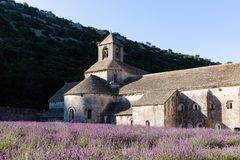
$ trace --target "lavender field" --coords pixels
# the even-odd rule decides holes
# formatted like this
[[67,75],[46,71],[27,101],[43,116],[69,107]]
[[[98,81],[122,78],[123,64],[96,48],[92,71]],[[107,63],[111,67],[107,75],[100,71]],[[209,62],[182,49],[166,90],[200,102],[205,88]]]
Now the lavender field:
[[121,126],[94,124],[54,123],[17,122],[0,122],[0,159],[33,160],[31,159],[42,160],[67,160],[76,159],[91,160],[110,159],[114,160],[131,159],[135,160],[146,159],[161,159],[165,160],[172,159],[215,159],[213,160],[226,159],[232,160],[240,158],[240,132],[235,132],[228,130],[196,129],[184,129],[164,128],[137,126]]

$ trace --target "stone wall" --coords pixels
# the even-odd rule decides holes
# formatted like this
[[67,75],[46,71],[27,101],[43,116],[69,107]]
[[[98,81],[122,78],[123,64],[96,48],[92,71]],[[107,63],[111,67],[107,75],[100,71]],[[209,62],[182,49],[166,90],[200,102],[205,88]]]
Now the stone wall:
[[[215,106],[216,109],[215,110],[219,112],[218,115],[220,115],[219,119],[215,121],[212,127],[216,127],[216,123],[221,123],[222,127],[231,128],[229,129],[239,128],[240,124],[240,117],[239,98],[239,89],[240,87],[224,87],[220,88],[212,89],[210,90],[213,96],[213,102],[217,104]],[[231,109],[227,109],[227,103],[228,101],[232,101],[233,103],[233,105]],[[219,111],[218,108],[221,108]]]
[[125,115],[123,116],[116,116],[116,124],[119,125],[131,125],[132,116],[130,115]]
[[108,77],[108,75],[107,71],[97,71],[99,72],[87,73],[85,74],[85,78],[87,78],[91,75],[94,75],[103,79],[107,81]]
[[[208,89],[204,89],[202,90],[197,90],[187,91],[183,91],[178,94],[178,105],[176,106],[177,108],[177,126],[181,127],[185,127],[189,128],[194,127],[198,127],[196,126],[202,124],[203,127],[208,127],[207,120],[208,113],[207,106],[208,106],[207,101]],[[194,109],[195,105],[197,106],[197,109]]]
[[49,105],[49,109],[57,109],[64,108],[64,102],[50,102]]
[[40,114],[43,112],[35,109],[21,108],[5,107],[0,107],[0,121],[40,121]]
[[146,125],[147,120],[148,121],[150,122],[150,126],[164,126],[164,105],[151,105],[147,106],[140,106],[132,107],[132,115],[133,125]]
[[96,72],[88,73],[85,74],[85,78],[87,78],[91,75],[94,75],[103,79],[107,81],[108,83],[114,80],[114,74],[118,75],[117,76],[117,83],[121,84],[128,78],[135,77],[139,77],[133,74],[123,70],[124,69],[115,68],[117,69],[110,69],[107,71],[100,71]]
[[[199,123],[204,127],[216,128],[220,125],[221,128],[228,128],[232,129],[240,127],[240,119],[239,96],[239,86],[235,87],[226,87],[206,89],[186,91],[181,91],[178,96],[178,106],[177,104],[178,109],[176,112],[177,116],[176,125],[184,127],[198,127]],[[227,104],[228,100],[233,102],[233,106],[231,109],[227,109]],[[184,111],[179,110],[180,105],[184,105]],[[196,106],[200,107],[196,110],[194,110],[194,105],[198,105]]]
[[114,74],[118,75],[117,76],[117,83],[122,84],[127,78],[136,77],[136,75],[130,73],[122,69],[116,69],[114,70],[109,70],[108,73],[108,82],[109,82],[113,81],[114,77]]
[[122,96],[118,96],[117,99],[119,101],[126,101],[126,100],[130,102],[131,103],[132,103],[139,100],[143,97],[144,94],[140,93],[134,93],[136,94],[131,94]]
[[[74,111],[74,122],[94,123],[99,123],[103,122],[103,118],[102,114],[110,102],[113,102],[114,98],[114,97],[110,95],[92,94],[87,94],[83,95],[68,95],[64,96],[64,121],[71,121],[69,118],[69,113],[70,109],[73,109]],[[92,112],[92,118],[90,119],[87,118],[87,110],[89,110],[89,108]]]
[[178,120],[177,121],[178,115],[177,109],[178,103],[178,92],[175,92],[172,96],[168,98],[168,99],[164,104],[164,126],[169,127],[177,127],[179,126],[177,122]]

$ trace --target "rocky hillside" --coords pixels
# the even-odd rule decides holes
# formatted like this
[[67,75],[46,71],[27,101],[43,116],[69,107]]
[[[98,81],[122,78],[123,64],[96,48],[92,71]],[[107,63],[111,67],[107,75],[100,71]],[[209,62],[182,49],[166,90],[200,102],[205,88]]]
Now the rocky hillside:
[[[66,82],[73,81],[78,81],[82,80],[84,71],[97,61],[97,43],[101,41],[104,37],[108,35],[108,31],[85,26],[56,16],[50,12],[44,11],[31,7],[26,4],[20,4],[10,0],[0,0],[0,91],[0,103],[3,107],[5,105],[14,106],[28,106],[35,107],[42,109],[46,107],[48,98]],[[130,40],[116,33],[118,38],[125,46],[125,62],[131,65],[141,68],[150,72],[159,72],[168,70],[172,70],[217,64],[205,59],[201,58],[197,55],[193,56],[173,52],[171,49],[167,50],[163,50],[148,43],[146,44]]]

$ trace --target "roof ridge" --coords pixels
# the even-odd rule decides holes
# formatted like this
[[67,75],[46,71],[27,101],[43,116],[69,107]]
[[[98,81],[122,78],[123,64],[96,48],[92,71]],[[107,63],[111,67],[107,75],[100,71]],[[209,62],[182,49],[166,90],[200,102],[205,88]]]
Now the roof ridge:
[[75,81],[73,82],[65,82],[65,84],[69,84],[76,83],[80,83],[80,81]]
[[118,68],[128,70],[126,71],[131,72],[137,74],[142,74],[140,75],[144,74],[149,73],[145,71],[136,67],[132,66],[118,60],[114,59],[105,59],[107,60],[98,61],[92,65],[89,69],[85,71],[85,74],[88,73],[100,71],[105,70]]
[[48,99],[48,102],[59,101],[63,101],[63,98],[64,94],[70,90],[74,87],[79,83],[81,82],[74,82],[72,83],[66,83],[58,90]]
[[167,74],[179,72],[185,72],[189,71],[204,70],[209,69],[222,67],[226,66],[239,65],[240,65],[240,62],[235,62],[237,63],[233,63],[221,64],[215,65],[205,66],[193,68],[183,69],[179,70],[167,71],[156,73],[152,73],[143,75],[143,79],[145,77],[157,76],[158,75]]

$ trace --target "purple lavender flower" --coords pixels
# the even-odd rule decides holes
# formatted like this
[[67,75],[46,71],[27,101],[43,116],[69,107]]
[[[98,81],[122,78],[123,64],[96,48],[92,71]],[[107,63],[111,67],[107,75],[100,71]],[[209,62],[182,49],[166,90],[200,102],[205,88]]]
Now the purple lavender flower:
[[165,159],[211,159],[215,160],[228,159],[238,159],[240,156],[240,132],[236,132],[229,130],[216,130],[203,128],[193,129],[164,128],[158,127],[132,126],[121,126],[97,124],[63,123],[58,122],[52,123],[22,122],[0,122],[0,159],[21,159],[30,159],[63,160],[67,159],[71,160],[80,159],[108,160],[135,159]]

